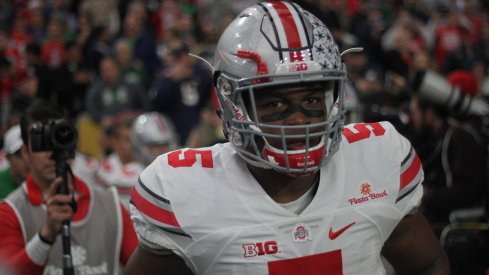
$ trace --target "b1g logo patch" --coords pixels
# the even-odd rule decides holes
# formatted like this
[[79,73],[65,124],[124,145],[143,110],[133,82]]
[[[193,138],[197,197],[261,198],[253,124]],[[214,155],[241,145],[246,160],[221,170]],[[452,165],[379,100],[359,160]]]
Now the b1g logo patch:
[[268,255],[279,253],[278,245],[276,241],[270,240],[271,241],[259,242],[255,243],[243,244],[242,247],[244,251],[244,257],[246,258],[259,256]]
[[299,243],[308,241],[312,240],[311,231],[310,227],[304,224],[297,224],[294,228],[292,232],[292,238],[294,242],[298,242]]
[[306,71],[308,70],[308,66],[307,63],[295,63],[297,64],[293,64],[289,65],[289,72],[293,72]]

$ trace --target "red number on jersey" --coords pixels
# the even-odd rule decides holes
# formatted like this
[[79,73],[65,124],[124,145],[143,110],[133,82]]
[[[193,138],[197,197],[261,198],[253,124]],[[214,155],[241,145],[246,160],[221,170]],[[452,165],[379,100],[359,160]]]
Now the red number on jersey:
[[183,152],[183,158],[179,158],[183,150],[179,150],[172,152],[168,154],[168,164],[174,168],[183,167],[191,167],[196,163],[197,159],[196,155],[200,155],[201,165],[205,168],[213,168],[213,164],[212,151],[210,150],[196,150],[190,149]]
[[269,275],[284,275],[301,274],[318,275],[322,274],[335,275],[343,275],[342,266],[342,257],[341,250],[335,250],[329,252],[292,259],[288,259],[269,262],[268,265]]
[[349,143],[353,143],[370,137],[371,133],[373,132],[375,136],[380,136],[384,134],[385,130],[380,123],[376,122],[374,123],[359,123],[354,125],[353,128],[358,132],[354,132],[348,128],[344,128],[343,133],[345,137]]

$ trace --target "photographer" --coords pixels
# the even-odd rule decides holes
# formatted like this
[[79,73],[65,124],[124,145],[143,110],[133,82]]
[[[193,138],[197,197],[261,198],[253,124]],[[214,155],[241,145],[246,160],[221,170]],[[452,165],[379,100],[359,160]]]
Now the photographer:
[[[485,144],[481,135],[468,116],[453,116],[453,112],[450,108],[422,95],[412,97],[410,106],[411,116],[414,131],[413,143],[422,161],[425,172],[423,205],[425,214],[428,220],[437,226],[435,230],[443,228],[448,222],[450,212],[457,209],[479,207],[483,205],[486,192],[486,161]],[[461,94],[471,97],[478,92],[476,80],[468,71],[456,71],[448,75],[446,82],[450,85],[459,89]],[[436,90],[430,90],[431,94],[436,94]]]
[[[0,203],[0,259],[4,259],[18,274],[62,274],[63,263],[65,238],[62,242],[61,230],[64,221],[71,220],[71,252],[75,274],[118,274],[119,263],[125,264],[138,243],[127,212],[121,204],[115,190],[102,191],[93,189],[81,179],[72,175],[68,169],[67,182],[69,194],[58,193],[58,189],[63,183],[62,177],[56,177],[59,165],[53,158],[59,151],[58,145],[64,142],[70,143],[69,137],[76,139],[76,130],[63,121],[63,117],[56,107],[50,105],[44,101],[40,100],[33,103],[24,113],[21,122],[21,129],[23,142],[22,155],[30,167],[30,173],[21,187],[8,196],[5,202]],[[64,125],[69,134],[59,133],[60,125]],[[65,230],[62,236],[66,236]],[[72,129],[73,133],[68,132]]]
[[[413,145],[418,153],[422,163],[425,174],[423,185],[424,193],[421,208],[447,252],[451,266],[451,274],[455,275],[462,274],[485,274],[486,254],[481,252],[485,241],[483,235],[478,229],[454,230],[459,222],[466,219],[473,224],[479,217],[470,213],[476,213],[485,205],[487,190],[486,143],[478,128],[473,115],[455,116],[456,106],[444,105],[437,102],[450,102],[443,97],[451,94],[449,89],[438,90],[434,87],[447,86],[431,83],[423,87],[418,94],[413,97],[410,103],[411,118],[413,125]],[[476,103],[473,97],[478,91],[476,80],[468,71],[454,71],[444,80],[448,85],[458,88],[461,94],[459,98],[463,99],[462,95],[471,97],[471,103]]]

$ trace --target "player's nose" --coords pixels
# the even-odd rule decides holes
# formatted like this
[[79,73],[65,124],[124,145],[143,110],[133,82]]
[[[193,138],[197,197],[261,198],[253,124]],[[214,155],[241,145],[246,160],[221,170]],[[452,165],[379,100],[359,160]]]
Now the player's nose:
[[300,125],[309,124],[310,122],[310,118],[300,110],[296,110],[289,116],[285,119],[285,124],[288,125]]

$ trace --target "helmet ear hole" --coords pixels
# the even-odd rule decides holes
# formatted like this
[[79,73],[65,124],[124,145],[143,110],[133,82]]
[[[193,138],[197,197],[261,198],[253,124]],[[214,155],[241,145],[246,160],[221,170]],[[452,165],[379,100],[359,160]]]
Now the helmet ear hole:
[[217,83],[219,83],[217,81],[221,74],[221,71],[216,70],[213,75],[213,83],[214,87],[217,87]]
[[223,118],[222,115],[222,109],[216,109],[215,111],[217,116],[221,119]]
[[335,81],[334,83],[333,92],[333,97],[335,103],[338,99],[338,98],[339,93],[340,85],[339,81]]

